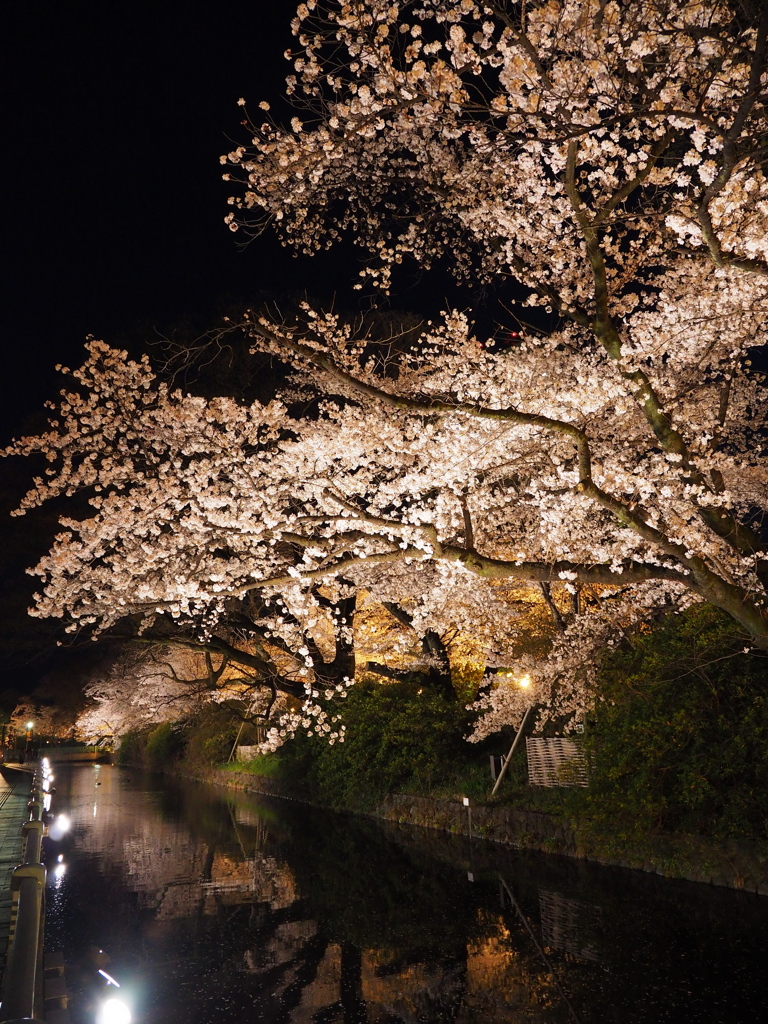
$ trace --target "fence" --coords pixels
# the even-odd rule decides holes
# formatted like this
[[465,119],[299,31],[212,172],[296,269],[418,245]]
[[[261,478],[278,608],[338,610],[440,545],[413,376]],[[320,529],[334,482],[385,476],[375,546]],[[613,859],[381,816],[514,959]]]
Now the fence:
[[42,917],[46,870],[41,861],[43,830],[43,781],[39,769],[35,772],[28,806],[29,818],[21,828],[25,839],[24,857],[21,865],[14,870],[12,877],[13,904],[8,954],[3,979],[3,999],[0,1011],[0,1020],[9,1024],[24,1021],[33,1024],[35,1018],[38,972],[41,957]]
[[588,786],[587,764],[580,739],[559,737],[546,738],[538,737],[527,737],[526,742],[529,784],[546,787],[565,786]]

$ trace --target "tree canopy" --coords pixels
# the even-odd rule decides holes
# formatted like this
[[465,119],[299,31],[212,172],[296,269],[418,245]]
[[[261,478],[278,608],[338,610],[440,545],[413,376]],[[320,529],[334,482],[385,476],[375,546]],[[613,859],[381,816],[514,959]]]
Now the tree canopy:
[[[245,332],[254,351],[271,355],[291,369],[272,401],[249,403],[185,394],[155,376],[149,365],[94,340],[47,433],[15,443],[12,453],[44,452],[50,463],[22,507],[86,488],[94,511],[88,519],[62,521],[64,530],[36,570],[44,582],[36,613],[102,631],[129,619],[147,629],[168,620],[196,641],[228,646],[312,694],[326,661],[335,687],[350,677],[351,611],[339,609],[362,589],[399,610],[422,637],[455,626],[481,637],[488,665],[508,666],[514,651],[514,586],[539,584],[558,631],[548,658],[537,662],[535,700],[568,715],[589,703],[596,655],[632,620],[661,608],[705,600],[725,610],[742,628],[746,644],[768,649],[764,380],[751,364],[765,337],[768,278],[767,6],[732,0],[548,0],[523,4],[466,0],[356,1],[298,6],[288,92],[299,111],[289,124],[246,118],[251,138],[222,159],[238,188],[227,223],[248,233],[276,227],[286,243],[314,253],[348,235],[366,254],[362,283],[389,290],[398,263],[447,264],[460,278],[508,283],[514,341],[503,350],[474,335],[470,317],[453,309],[409,338],[373,336],[343,316],[310,308],[285,322],[260,310],[223,329]],[[516,693],[503,706],[509,720],[533,697]],[[278,649],[300,662],[290,672],[273,670]],[[536,327],[521,328],[529,309],[541,311]]]

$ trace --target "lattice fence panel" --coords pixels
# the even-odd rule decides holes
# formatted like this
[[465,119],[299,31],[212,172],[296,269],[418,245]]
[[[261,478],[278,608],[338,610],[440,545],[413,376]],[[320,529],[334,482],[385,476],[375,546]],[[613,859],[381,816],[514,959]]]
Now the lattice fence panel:
[[259,745],[238,745],[236,749],[236,760],[245,762],[254,760],[260,753],[261,749]]
[[588,786],[587,766],[580,738],[555,737],[551,738],[529,737],[526,742],[529,784],[548,787],[563,786]]

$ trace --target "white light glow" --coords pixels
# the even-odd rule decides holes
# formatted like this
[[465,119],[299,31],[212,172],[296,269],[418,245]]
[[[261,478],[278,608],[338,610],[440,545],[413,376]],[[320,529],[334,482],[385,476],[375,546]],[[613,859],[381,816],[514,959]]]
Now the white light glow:
[[525,675],[518,681],[521,688],[528,688],[531,684],[531,679],[529,675]]
[[54,840],[58,840],[71,828],[71,820],[64,814],[59,814],[49,829],[49,834]]
[[96,1018],[96,1024],[130,1024],[131,1016],[129,1009],[121,1000],[113,998],[103,1003]]

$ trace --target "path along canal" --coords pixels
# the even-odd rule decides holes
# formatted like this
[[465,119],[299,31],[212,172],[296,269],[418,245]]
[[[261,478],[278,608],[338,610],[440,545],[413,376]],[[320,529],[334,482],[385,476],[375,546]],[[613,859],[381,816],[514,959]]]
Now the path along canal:
[[660,1024],[744,1024],[764,1018],[767,1008],[768,898],[534,854],[516,853],[491,844],[388,826],[243,793],[111,767],[88,765],[56,769],[56,809],[70,818],[71,828],[57,841],[48,839],[47,950],[64,950],[72,1024],[95,1024],[100,1003],[112,994],[130,1006],[134,1024],[240,1024],[247,1022],[307,1024],[566,1024]]

